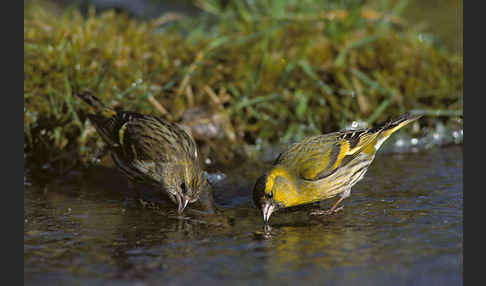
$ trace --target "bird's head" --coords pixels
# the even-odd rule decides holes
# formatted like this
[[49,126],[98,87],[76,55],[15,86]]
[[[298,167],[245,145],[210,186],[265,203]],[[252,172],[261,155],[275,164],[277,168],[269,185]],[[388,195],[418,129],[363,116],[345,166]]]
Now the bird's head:
[[279,209],[288,207],[294,204],[292,198],[294,197],[295,189],[287,172],[281,169],[275,168],[266,174],[258,178],[253,189],[253,200],[255,204],[262,212],[264,223],[267,224],[273,212],[277,211]]
[[193,203],[198,200],[202,192],[209,191],[211,187],[202,169],[196,164],[182,164],[174,167],[171,177],[169,191],[169,195],[174,202],[178,205],[178,213],[181,214],[189,203]]

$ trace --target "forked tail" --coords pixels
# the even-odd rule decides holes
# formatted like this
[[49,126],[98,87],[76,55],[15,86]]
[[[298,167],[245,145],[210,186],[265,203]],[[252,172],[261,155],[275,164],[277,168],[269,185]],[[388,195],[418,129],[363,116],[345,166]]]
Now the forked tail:
[[377,150],[381,145],[391,134],[410,123],[422,117],[422,114],[414,114],[407,112],[396,119],[388,121],[384,123],[370,129],[370,132],[380,132],[377,144],[374,146]]

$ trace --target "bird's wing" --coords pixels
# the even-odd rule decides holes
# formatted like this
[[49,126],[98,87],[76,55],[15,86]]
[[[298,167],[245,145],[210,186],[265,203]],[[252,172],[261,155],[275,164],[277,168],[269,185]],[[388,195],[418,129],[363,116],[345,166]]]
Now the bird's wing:
[[293,145],[277,159],[277,163],[287,166],[287,170],[296,171],[295,175],[307,180],[319,180],[333,174],[335,171],[349,163],[352,159],[361,154],[372,156],[385,140],[394,132],[406,125],[420,118],[422,114],[405,113],[396,119],[387,121],[369,129],[353,130],[338,132],[311,137]]
[[196,161],[198,156],[196,144],[192,138],[180,127],[173,123],[163,121],[155,117],[149,116],[138,115],[131,117],[122,124],[118,130],[116,136],[116,141],[118,145],[114,150],[116,154],[115,160],[118,166],[128,175],[135,179],[142,180],[147,178],[147,176],[153,180],[160,182],[170,166],[183,164]]
[[[293,145],[284,153],[280,156],[276,163],[286,166],[302,179],[309,180],[319,180],[332,174],[340,168],[344,166],[360,153],[367,152],[371,154],[375,151],[373,141],[376,141],[377,133],[371,133],[366,130],[360,130],[358,131],[351,131],[337,132],[324,135],[314,136]],[[374,148],[367,148],[370,146]]]
[[126,122],[119,128],[118,135],[118,140],[121,149],[128,159],[150,162],[165,163],[174,162],[181,159],[186,160],[197,160],[197,149],[194,140],[180,127],[175,124],[163,121],[151,116],[142,116]]

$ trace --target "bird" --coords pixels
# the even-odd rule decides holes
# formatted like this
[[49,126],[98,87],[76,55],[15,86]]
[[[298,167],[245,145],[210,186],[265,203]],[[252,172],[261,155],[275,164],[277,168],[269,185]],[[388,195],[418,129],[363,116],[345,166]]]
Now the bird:
[[103,103],[89,91],[75,94],[93,109],[94,113],[88,114],[87,116],[104,142],[117,168],[128,178],[131,183],[142,183],[153,187],[168,195],[171,201],[178,206],[177,210],[180,216],[188,204],[196,202],[203,192],[211,192],[211,187],[199,162],[197,145],[191,135],[186,132],[183,128],[176,124],[157,117],[128,111],[116,111]]
[[387,121],[374,127],[355,130],[349,130],[311,136],[289,146],[285,151],[281,152],[268,170],[256,180],[253,190],[253,202],[262,212],[264,224],[268,224],[272,213],[280,209],[308,204],[339,196],[338,200],[327,210],[319,210],[309,213],[313,215],[330,215],[342,209],[337,207],[342,201],[350,196],[352,187],[362,179],[373,160],[377,151],[380,147],[391,134],[410,123],[420,118],[422,114],[414,114],[407,112],[396,119]]

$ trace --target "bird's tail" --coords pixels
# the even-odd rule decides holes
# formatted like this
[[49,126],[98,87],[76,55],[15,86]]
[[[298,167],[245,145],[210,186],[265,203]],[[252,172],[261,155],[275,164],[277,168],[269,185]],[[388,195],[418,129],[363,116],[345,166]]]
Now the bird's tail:
[[87,91],[85,92],[75,94],[80,98],[86,103],[93,108],[93,109],[97,115],[100,115],[104,117],[110,117],[116,114],[116,111],[106,106],[96,97],[90,92]]
[[370,129],[370,132],[375,133],[380,133],[376,144],[374,149],[378,149],[385,140],[392,134],[396,131],[410,123],[422,117],[422,114],[414,114],[407,112],[396,119],[388,121],[384,123]]

